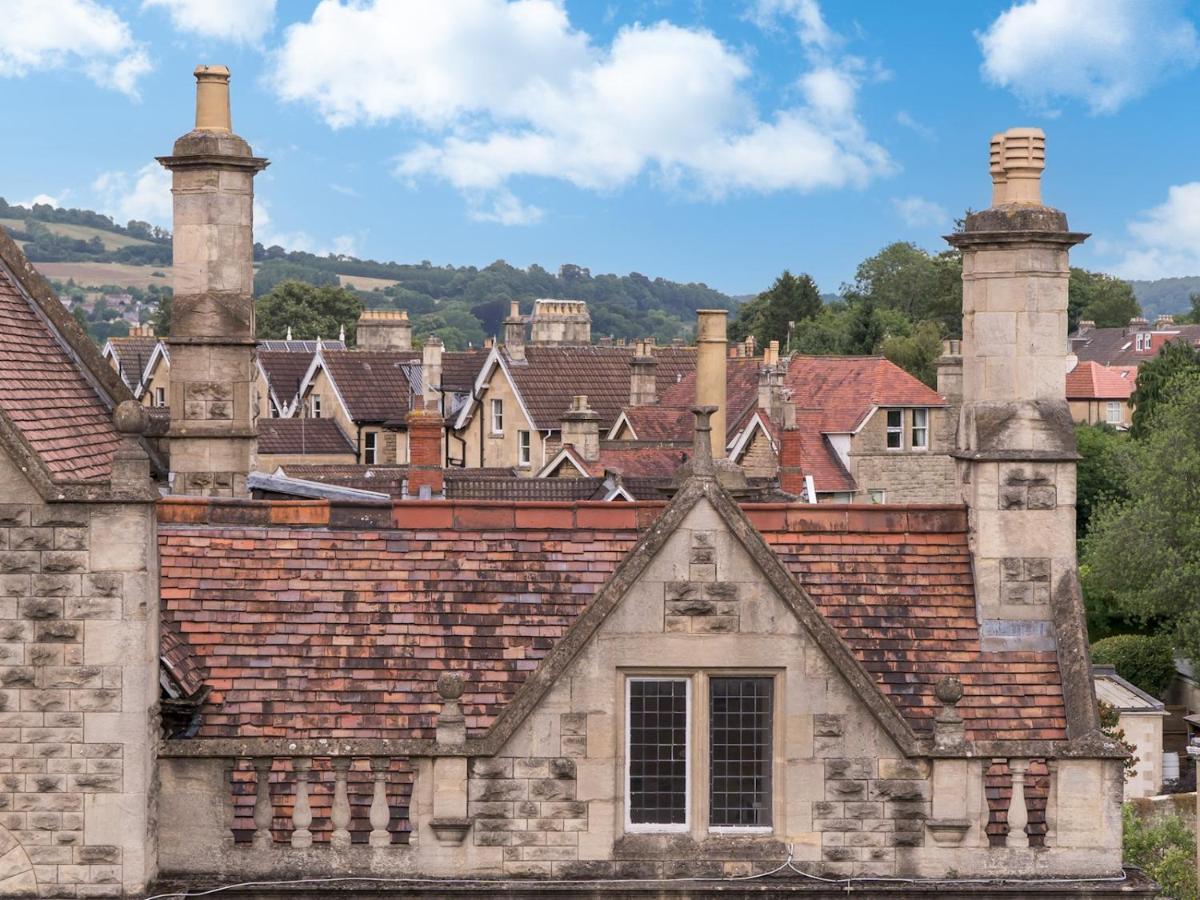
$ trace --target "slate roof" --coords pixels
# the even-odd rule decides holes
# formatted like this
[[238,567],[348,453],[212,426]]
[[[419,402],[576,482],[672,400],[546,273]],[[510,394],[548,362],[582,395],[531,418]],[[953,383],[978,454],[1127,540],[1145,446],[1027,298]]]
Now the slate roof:
[[411,408],[411,397],[417,387],[411,383],[406,369],[414,366],[419,371],[422,354],[418,351],[403,351],[323,350],[322,355],[328,374],[333,381],[351,419],[357,423],[404,423]]
[[4,265],[0,263],[0,410],[8,417],[34,452],[42,459],[55,481],[104,481],[110,477],[112,457],[121,439],[113,424],[111,409],[77,367],[76,363]]
[[110,345],[117,362],[117,369],[124,383],[132,390],[137,390],[151,356],[161,339],[153,336],[125,336],[109,338],[107,343]]
[[269,418],[258,420],[258,450],[259,454],[292,455],[307,455],[356,454],[356,448],[335,420],[328,418]]
[[[600,427],[603,432],[611,427],[620,411],[628,403],[630,391],[630,361],[635,354],[632,347],[582,346],[558,347],[526,345],[524,362],[514,361],[505,356],[505,361],[526,408],[539,430],[559,429],[562,416],[570,406],[573,395],[587,395],[589,407],[600,415]],[[695,370],[695,347],[656,347],[653,354],[658,361],[656,373],[659,396],[680,377]]]
[[1083,333],[1077,332],[1069,337],[1072,351],[1080,361],[1089,361],[1108,366],[1129,365],[1136,366],[1156,355],[1165,344],[1173,340],[1183,340],[1194,343],[1200,340],[1200,325],[1176,325],[1160,330],[1151,328],[1142,329],[1142,333],[1151,334],[1151,349],[1138,352],[1136,348],[1135,333],[1126,326],[1109,328],[1092,328]]
[[[159,505],[163,628],[186,642],[209,685],[199,737],[289,737],[430,738],[438,700],[434,686],[440,671],[459,670],[468,678],[462,705],[471,735],[482,734],[664,509],[662,503],[570,504],[447,502],[396,504],[390,511],[390,527],[330,528],[337,516],[328,503],[220,507],[222,521],[239,516],[245,524],[209,525],[210,500],[167,500]],[[944,675],[955,674],[965,685],[960,709],[970,738],[984,740],[1064,739],[1065,712],[1055,652],[983,652],[977,623],[965,511],[956,507],[880,508],[762,504],[744,507],[750,520],[913,728],[927,735],[937,708],[933,685]]]
[[1127,400],[1136,388],[1137,366],[1107,366],[1091,361],[1080,361],[1068,374],[1066,380],[1066,395],[1068,400],[1098,399],[1103,400]]

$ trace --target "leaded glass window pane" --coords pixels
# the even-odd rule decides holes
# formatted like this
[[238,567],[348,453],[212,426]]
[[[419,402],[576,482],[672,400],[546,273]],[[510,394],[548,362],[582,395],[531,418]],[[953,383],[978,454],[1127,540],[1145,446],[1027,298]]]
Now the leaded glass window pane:
[[629,811],[631,824],[683,825],[687,823],[687,780],[688,682],[682,679],[660,680],[635,679],[629,682]]
[[770,826],[771,816],[772,680],[768,678],[740,677],[720,677],[710,679],[710,824],[714,826],[735,827]]

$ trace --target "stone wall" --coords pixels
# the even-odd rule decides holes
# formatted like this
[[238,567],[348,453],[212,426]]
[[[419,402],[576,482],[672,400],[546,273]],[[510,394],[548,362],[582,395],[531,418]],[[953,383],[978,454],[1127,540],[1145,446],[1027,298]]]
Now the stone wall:
[[947,409],[929,408],[929,446],[927,450],[913,450],[909,447],[911,435],[911,410],[904,409],[904,449],[888,450],[886,446],[886,409],[877,410],[852,439],[849,453],[850,469],[859,489],[855,501],[866,502],[872,490],[883,490],[886,503],[936,503],[959,502],[954,462],[948,454],[953,450],[955,424],[952,411]]
[[157,701],[157,565],[152,508],[149,504],[45,504],[4,458],[0,456],[0,492],[8,502],[0,506],[0,855],[0,896],[28,890],[49,898],[120,896],[139,892],[153,873],[153,754]]

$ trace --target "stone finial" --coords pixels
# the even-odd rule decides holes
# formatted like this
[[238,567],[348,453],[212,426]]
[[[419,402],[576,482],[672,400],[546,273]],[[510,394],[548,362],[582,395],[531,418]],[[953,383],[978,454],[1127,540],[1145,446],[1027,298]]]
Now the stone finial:
[[965,738],[965,729],[962,717],[957,711],[956,707],[963,695],[963,687],[958,678],[953,676],[946,676],[939,680],[935,687],[935,696],[943,705],[942,710],[935,716],[934,735],[935,746],[942,748],[963,744]]
[[436,720],[436,741],[440,744],[461,744],[466,740],[465,721],[459,702],[465,687],[465,678],[460,672],[443,672],[438,678],[436,685],[437,691],[443,702],[442,709]]
[[137,438],[147,432],[149,424],[149,415],[145,407],[134,400],[124,400],[113,411],[114,426],[122,436],[121,442],[113,454],[110,483],[115,490],[136,492],[146,490],[150,485],[150,459]]
[[229,90],[230,72],[227,66],[217,66],[199,65],[194,72],[197,83],[195,130],[208,131],[232,132]]
[[[1001,163],[1003,178],[1001,193],[1003,198],[1002,203],[1041,206],[1041,174],[1045,167],[1045,134],[1040,128],[1011,128],[1004,133],[1001,148]],[[995,185],[995,173],[993,179]]]
[[114,410],[113,417],[114,425],[120,434],[136,436],[145,433],[148,426],[148,414],[144,406],[134,400],[126,400],[118,404]]
[[714,472],[711,438],[712,425],[711,418],[717,411],[717,407],[713,405],[699,405],[691,408],[695,418],[695,428],[693,452],[693,458],[691,462],[691,474],[699,476],[712,476]]

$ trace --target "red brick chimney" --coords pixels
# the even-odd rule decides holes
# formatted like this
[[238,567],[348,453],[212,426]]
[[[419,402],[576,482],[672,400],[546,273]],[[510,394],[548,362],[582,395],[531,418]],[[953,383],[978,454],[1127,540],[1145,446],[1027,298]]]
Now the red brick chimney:
[[442,460],[443,419],[435,409],[413,409],[408,416],[409,455],[410,459],[407,492],[409,499],[425,499],[441,497],[444,493],[444,480]]
[[779,483],[782,491],[799,496],[805,492],[805,478],[803,469],[804,455],[801,433],[795,425],[795,410],[793,404],[787,403],[783,405],[783,426],[780,431],[779,462]]

